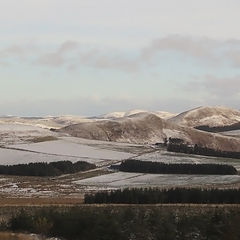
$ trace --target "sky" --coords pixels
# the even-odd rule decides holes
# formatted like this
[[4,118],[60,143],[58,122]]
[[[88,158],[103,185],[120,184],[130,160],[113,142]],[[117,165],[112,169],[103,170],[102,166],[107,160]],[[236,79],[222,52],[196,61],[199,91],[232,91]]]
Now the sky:
[[0,0],[0,115],[38,116],[49,115],[75,115],[92,116],[114,111],[127,111],[133,109],[143,109],[153,111],[167,111],[176,113],[200,106],[224,106],[239,109],[240,95],[240,33],[239,29],[240,17],[240,0],[232,0],[101,0]]

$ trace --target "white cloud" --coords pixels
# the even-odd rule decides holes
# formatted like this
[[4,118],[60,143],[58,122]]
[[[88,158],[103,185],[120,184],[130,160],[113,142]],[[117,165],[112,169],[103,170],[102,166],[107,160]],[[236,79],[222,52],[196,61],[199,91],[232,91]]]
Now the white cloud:
[[[176,53],[181,53],[185,57],[191,58],[191,60],[196,60],[204,66],[209,65],[208,66],[229,64],[236,68],[240,68],[240,40],[232,39],[222,41],[203,37],[199,38],[188,36],[174,35],[170,35],[162,38],[155,39],[148,45],[137,50],[132,49],[132,52],[128,49],[124,50],[120,49],[103,47],[100,45],[96,47],[95,46],[83,45],[76,41],[65,41],[56,48],[55,46],[45,49],[40,46],[26,45],[14,45],[0,51],[0,56],[7,57],[29,57],[29,59],[34,59],[34,63],[42,66],[55,67],[64,66],[72,69],[76,68],[80,65],[94,68],[111,69],[119,70],[125,72],[135,72],[140,71],[141,68],[150,68],[152,62],[157,66],[159,59],[157,54],[162,52],[169,53],[169,51]],[[170,54],[171,58],[175,55]]]
[[153,40],[146,46],[138,49],[126,50],[108,47],[85,45],[73,40],[64,41],[59,46],[51,45],[43,45],[30,42],[23,44],[11,45],[0,50],[0,56],[4,61],[5,65],[1,64],[2,67],[7,66],[6,64],[10,64],[11,59],[19,59],[19,64],[24,62],[31,65],[33,63],[35,65],[51,67],[64,67],[71,70],[77,69],[80,66],[85,66],[98,69],[102,69],[117,70],[128,73],[141,72],[142,69],[147,69],[149,73],[153,62],[155,66],[158,66],[160,60],[158,53],[164,52],[165,54],[169,54],[170,60],[174,58],[174,54],[181,53],[184,62],[184,57],[190,58],[191,61],[195,64],[200,64],[203,66],[226,66],[230,69],[231,67],[240,68],[240,40],[236,39],[231,39],[222,41],[208,38],[199,38],[188,36],[174,35],[170,35],[165,37]]
[[240,98],[240,74],[239,76],[229,77],[223,77],[221,78],[213,76],[209,75],[211,76],[206,76],[206,77],[203,81],[203,87],[209,92],[217,96],[224,98],[228,98],[239,96]]

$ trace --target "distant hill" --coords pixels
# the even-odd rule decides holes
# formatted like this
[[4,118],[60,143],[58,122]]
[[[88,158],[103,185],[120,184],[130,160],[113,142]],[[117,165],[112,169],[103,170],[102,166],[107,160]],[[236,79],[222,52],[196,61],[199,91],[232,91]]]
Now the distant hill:
[[99,140],[108,141],[123,142],[143,144],[153,144],[159,142],[164,142],[164,139],[171,137],[184,139],[184,141],[190,144],[197,144],[215,149],[219,149],[227,151],[240,151],[240,139],[224,136],[217,134],[209,133],[197,130],[196,129],[178,125],[160,118],[154,114],[148,113],[139,113],[131,116],[113,120],[109,120],[90,122],[76,124],[65,127],[57,131],[76,137]]
[[224,107],[200,107],[182,113],[176,116],[169,119],[169,122],[179,125],[183,126],[194,127],[199,129],[208,131],[217,132],[240,129],[240,111]]
[[98,116],[97,118],[100,119],[115,119],[119,118],[128,117],[138,114],[143,113],[149,114],[153,114],[163,119],[168,119],[172,117],[176,116],[176,114],[163,111],[151,111],[135,109],[136,110],[133,110],[125,112],[114,112]]

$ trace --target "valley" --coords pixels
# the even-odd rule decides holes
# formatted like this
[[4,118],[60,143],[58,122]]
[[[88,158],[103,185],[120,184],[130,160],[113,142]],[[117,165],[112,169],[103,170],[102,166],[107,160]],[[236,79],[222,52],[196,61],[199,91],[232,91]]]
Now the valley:
[[[230,147],[238,149],[240,141],[235,135],[230,137],[212,133],[207,133],[190,128],[182,127],[171,122],[160,118],[150,113],[134,111],[133,115],[129,114],[125,117],[115,113],[107,116],[112,119],[108,120],[106,116],[99,118],[92,118],[70,117],[32,118],[6,117],[0,118],[0,149],[1,165],[10,165],[40,162],[70,161],[72,162],[85,161],[96,165],[96,169],[57,177],[6,176],[2,175],[0,179],[0,197],[12,199],[17,198],[28,199],[42,198],[44,203],[58,198],[64,200],[56,202],[68,203],[70,199],[83,199],[85,193],[126,188],[145,187],[151,187],[166,188],[178,186],[187,187],[200,187],[204,188],[215,187],[223,188],[240,186],[240,176],[230,175],[193,175],[129,173],[116,172],[109,167],[127,159],[133,159],[147,161],[155,161],[167,163],[222,164],[230,164],[240,171],[240,160],[236,159],[202,156],[168,152],[163,146],[154,146],[154,143],[163,142],[165,137],[181,137],[186,140],[200,142],[205,137],[203,143],[207,141],[207,145],[228,143],[223,147],[229,149],[228,142],[232,143]],[[86,131],[94,131],[92,137],[82,138],[87,135]],[[60,130],[54,131],[49,130],[56,127]],[[79,127],[84,129],[82,136]],[[75,124],[66,127],[70,122]],[[106,125],[108,130],[103,130]],[[81,201],[73,200],[73,203]],[[110,137],[105,140],[104,136]],[[121,131],[119,134],[119,123]],[[118,136],[114,135],[116,130]]]

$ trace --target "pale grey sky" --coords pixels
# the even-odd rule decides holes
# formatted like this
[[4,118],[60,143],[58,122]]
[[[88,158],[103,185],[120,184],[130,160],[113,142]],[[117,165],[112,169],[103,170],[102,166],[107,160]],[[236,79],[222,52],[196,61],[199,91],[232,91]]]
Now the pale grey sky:
[[0,114],[25,115],[69,114],[92,115],[113,111],[123,111],[135,108],[142,108],[152,110],[165,110],[177,112],[201,105],[224,105],[239,109],[240,91],[240,31],[238,31],[240,1],[232,0],[180,0],[58,0],[0,0]]

